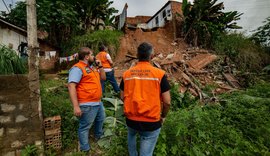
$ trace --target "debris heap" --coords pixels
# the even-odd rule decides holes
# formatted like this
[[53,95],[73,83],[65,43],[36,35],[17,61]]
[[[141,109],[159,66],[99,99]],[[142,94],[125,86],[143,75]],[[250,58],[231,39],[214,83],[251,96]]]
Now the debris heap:
[[[232,72],[231,67],[232,66],[229,62],[227,57],[219,56],[215,55],[210,51],[204,49],[194,48],[188,48],[183,51],[177,51],[173,53],[168,54],[160,53],[155,54],[155,57],[150,62],[156,67],[165,70],[167,74],[169,80],[174,82],[179,83],[179,92],[184,93],[188,91],[193,95],[200,98],[202,101],[210,97],[215,97],[215,95],[226,92],[230,92],[240,88],[239,82],[237,81]],[[123,72],[136,64],[137,60],[136,56],[129,55],[127,54],[125,59],[123,63],[125,67],[115,67],[115,76],[120,82]],[[210,95],[205,93],[204,91],[207,86],[213,86],[213,91],[212,89]]]

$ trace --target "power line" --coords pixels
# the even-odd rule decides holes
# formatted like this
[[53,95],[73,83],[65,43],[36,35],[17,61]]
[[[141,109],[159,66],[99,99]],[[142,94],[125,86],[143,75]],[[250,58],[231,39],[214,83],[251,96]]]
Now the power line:
[[8,12],[10,12],[4,0],[1,1],[4,3],[4,4]]

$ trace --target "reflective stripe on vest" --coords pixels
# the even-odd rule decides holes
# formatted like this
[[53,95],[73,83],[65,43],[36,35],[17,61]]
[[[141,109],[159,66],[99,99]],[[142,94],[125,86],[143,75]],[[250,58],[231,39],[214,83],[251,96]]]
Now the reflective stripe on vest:
[[148,62],[138,62],[138,64],[125,72],[123,75],[124,87],[124,112],[127,118],[133,120],[138,121],[151,122],[155,122],[160,120],[161,106],[161,97],[160,99],[161,93],[160,86],[161,80],[165,73],[164,71],[154,67]]
[[108,54],[104,51],[100,52],[99,52],[96,57],[98,59],[101,61],[103,68],[111,68],[111,66],[106,56]]
[[135,79],[146,80],[154,80],[159,81],[159,79],[157,78],[148,78],[134,77],[130,77],[132,78],[127,78],[124,80],[131,80]]
[[76,86],[77,96],[79,103],[92,102],[98,102],[101,100],[102,92],[100,81],[100,77],[99,72],[95,69],[90,68],[87,64],[82,61],[79,61],[78,63],[73,66],[77,67],[81,69],[83,73],[82,77],[80,81]]

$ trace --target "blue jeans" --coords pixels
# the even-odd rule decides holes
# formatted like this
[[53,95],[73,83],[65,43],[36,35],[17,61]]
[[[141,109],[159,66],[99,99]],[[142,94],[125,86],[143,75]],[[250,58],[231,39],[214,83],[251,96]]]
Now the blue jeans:
[[128,147],[129,155],[132,156],[138,156],[138,154],[136,144],[136,134],[138,133],[140,136],[140,156],[152,156],[157,140],[160,132],[161,128],[158,129],[153,131],[138,131],[133,129],[129,127],[128,128]]
[[116,93],[120,92],[120,90],[116,80],[114,76],[114,70],[113,70],[109,72],[106,72],[106,80],[105,81],[101,80],[102,90],[104,93],[105,91],[105,82],[108,80],[112,86],[114,90]]
[[95,138],[100,138],[103,134],[103,124],[105,117],[105,111],[102,103],[99,104],[101,105],[93,106],[85,106],[81,105],[80,108],[82,112],[82,114],[80,118],[79,119],[79,123],[78,134],[80,146],[80,150],[82,151],[86,151],[90,150],[89,138],[88,137],[89,135],[89,131],[93,123],[94,123],[94,132]]

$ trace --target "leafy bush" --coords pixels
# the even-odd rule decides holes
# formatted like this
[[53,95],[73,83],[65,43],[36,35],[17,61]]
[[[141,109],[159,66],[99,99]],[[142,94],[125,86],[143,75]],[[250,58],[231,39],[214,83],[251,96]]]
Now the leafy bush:
[[119,125],[119,126],[115,128],[115,133],[113,137],[112,135],[110,142],[111,142],[110,146],[106,149],[103,150],[105,150],[104,154],[106,155],[104,156],[126,156],[128,155],[127,142],[127,130],[126,126],[122,125]]
[[191,105],[197,104],[197,100],[193,97],[192,96],[189,92],[181,93],[179,93],[179,84],[177,83],[172,83],[171,86],[170,94],[171,96],[171,107],[170,109],[174,111],[184,108],[188,108]]
[[227,55],[236,65],[237,63],[237,68],[244,71],[248,70],[249,71],[259,71],[270,62],[270,57],[260,46],[256,45],[253,41],[246,37],[242,34],[233,33],[231,34],[225,34],[223,35],[217,40],[213,43],[213,47],[217,54]]
[[19,57],[14,50],[11,49],[5,46],[1,45],[0,46],[0,74],[25,74],[27,72],[26,63],[22,60]]
[[25,146],[21,153],[22,156],[34,156],[38,155],[38,148],[34,145],[29,145]]
[[71,42],[66,45],[68,45],[70,46],[65,48],[70,49],[70,51],[75,51],[79,49],[81,47],[85,46],[89,47],[94,50],[95,55],[96,54],[101,43],[107,46],[108,46],[110,55],[114,58],[119,47],[120,46],[119,39],[122,34],[123,33],[119,31],[105,30],[99,30],[92,33],[90,32],[86,33],[85,35],[79,36],[74,37]]

